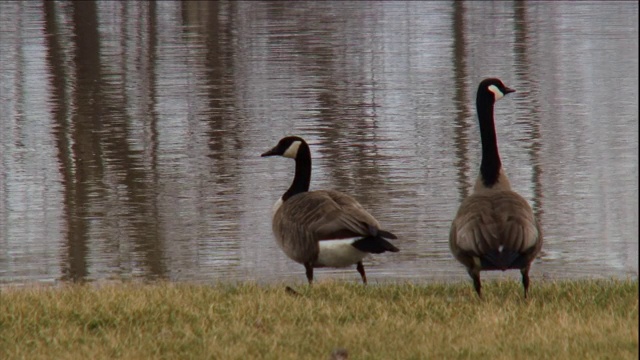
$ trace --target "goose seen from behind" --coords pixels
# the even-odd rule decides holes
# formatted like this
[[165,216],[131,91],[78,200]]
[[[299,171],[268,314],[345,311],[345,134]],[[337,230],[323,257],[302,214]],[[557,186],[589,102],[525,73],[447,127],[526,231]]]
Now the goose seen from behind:
[[273,209],[272,229],[277,243],[288,257],[304,266],[309,284],[313,282],[313,268],[330,267],[340,268],[356,264],[362,280],[366,284],[367,280],[362,260],[370,253],[396,252],[400,250],[387,240],[397,238],[394,234],[381,229],[378,221],[370,214],[352,196],[333,190],[323,190],[309,191],[311,176],[311,155],[309,146],[301,137],[289,136],[281,139],[276,146],[261,155],[262,157],[273,156],[281,156],[295,159],[295,175],[290,187],[276,203]]
[[476,181],[472,194],[463,200],[451,225],[449,240],[450,249],[456,259],[464,265],[473,281],[478,296],[482,297],[481,289],[480,270],[497,270],[520,269],[526,299],[529,287],[529,272],[531,264],[541,249],[543,241],[542,232],[530,206],[524,198],[512,190],[508,179],[502,167],[497,142],[494,119],[494,103],[505,95],[516,91],[505,86],[499,79],[491,78],[482,81],[478,88],[476,102],[482,145],[482,157],[479,176]]

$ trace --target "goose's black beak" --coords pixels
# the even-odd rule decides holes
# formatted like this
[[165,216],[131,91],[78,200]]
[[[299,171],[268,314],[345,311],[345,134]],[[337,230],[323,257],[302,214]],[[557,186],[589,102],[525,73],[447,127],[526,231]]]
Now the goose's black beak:
[[261,157],[265,157],[279,155],[276,151],[276,148],[274,148],[270,150],[261,154]]
[[511,88],[505,87],[504,92],[505,95],[511,93],[516,92],[516,90]]

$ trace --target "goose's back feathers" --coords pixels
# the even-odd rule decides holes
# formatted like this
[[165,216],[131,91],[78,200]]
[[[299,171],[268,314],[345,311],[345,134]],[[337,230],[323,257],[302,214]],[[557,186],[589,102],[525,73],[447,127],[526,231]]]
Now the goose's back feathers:
[[[296,261],[303,263],[316,260],[319,253],[319,242],[346,239],[360,238],[365,241],[370,237],[370,242],[380,237],[385,237],[395,239],[395,235],[379,229],[380,225],[376,219],[370,214],[351,196],[334,190],[318,190],[296,194],[280,205],[275,211],[273,221],[273,228],[276,239],[287,255]],[[395,246],[385,251],[398,251]]]
[[[520,268],[530,262],[540,249],[542,241],[542,235],[531,208],[525,199],[513,191],[497,191],[485,193],[473,194],[463,201],[452,224],[450,235],[450,244],[452,252],[457,259],[469,267],[480,265],[484,270],[497,269]],[[482,264],[473,264],[472,261],[480,261]]]
[[364,236],[377,235],[375,232],[380,226],[377,220],[371,215],[353,198],[346,194],[331,190],[320,190],[297,194],[286,201],[276,212],[275,217],[277,221],[276,228],[285,229],[297,225],[303,227],[306,232],[312,233],[315,239],[319,241],[333,239],[338,239]]

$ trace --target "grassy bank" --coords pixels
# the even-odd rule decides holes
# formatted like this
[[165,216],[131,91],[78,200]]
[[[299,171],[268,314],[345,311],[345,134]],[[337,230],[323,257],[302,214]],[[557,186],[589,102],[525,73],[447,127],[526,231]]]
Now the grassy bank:
[[355,283],[327,282],[314,284],[313,288],[298,285],[299,297],[286,293],[284,285],[223,285],[151,284],[80,285],[44,288],[1,289],[0,294],[0,359],[108,359],[115,358],[138,359],[161,358],[192,359],[327,359],[335,348],[345,348],[351,359],[420,359],[461,358],[522,359],[531,358],[560,359],[638,359],[638,281],[534,282],[529,299],[523,300],[519,282],[486,282],[484,287],[485,300],[477,300],[469,283],[422,285],[407,284],[363,286]]

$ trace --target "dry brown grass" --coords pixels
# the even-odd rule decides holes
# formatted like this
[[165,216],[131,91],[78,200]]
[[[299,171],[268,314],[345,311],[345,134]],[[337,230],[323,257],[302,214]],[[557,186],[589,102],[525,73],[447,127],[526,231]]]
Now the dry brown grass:
[[0,359],[158,359],[327,359],[333,349],[346,348],[350,359],[459,359],[476,358],[510,359],[638,359],[638,282],[630,281],[612,281],[537,282],[533,287],[529,299],[524,300],[518,282],[486,282],[484,301],[477,299],[469,283],[421,285],[407,284],[366,286],[339,282],[327,282],[297,287],[302,296],[286,294],[284,285],[263,286],[252,284],[210,286],[166,283],[152,284],[73,285],[50,288],[3,289],[0,293]]

